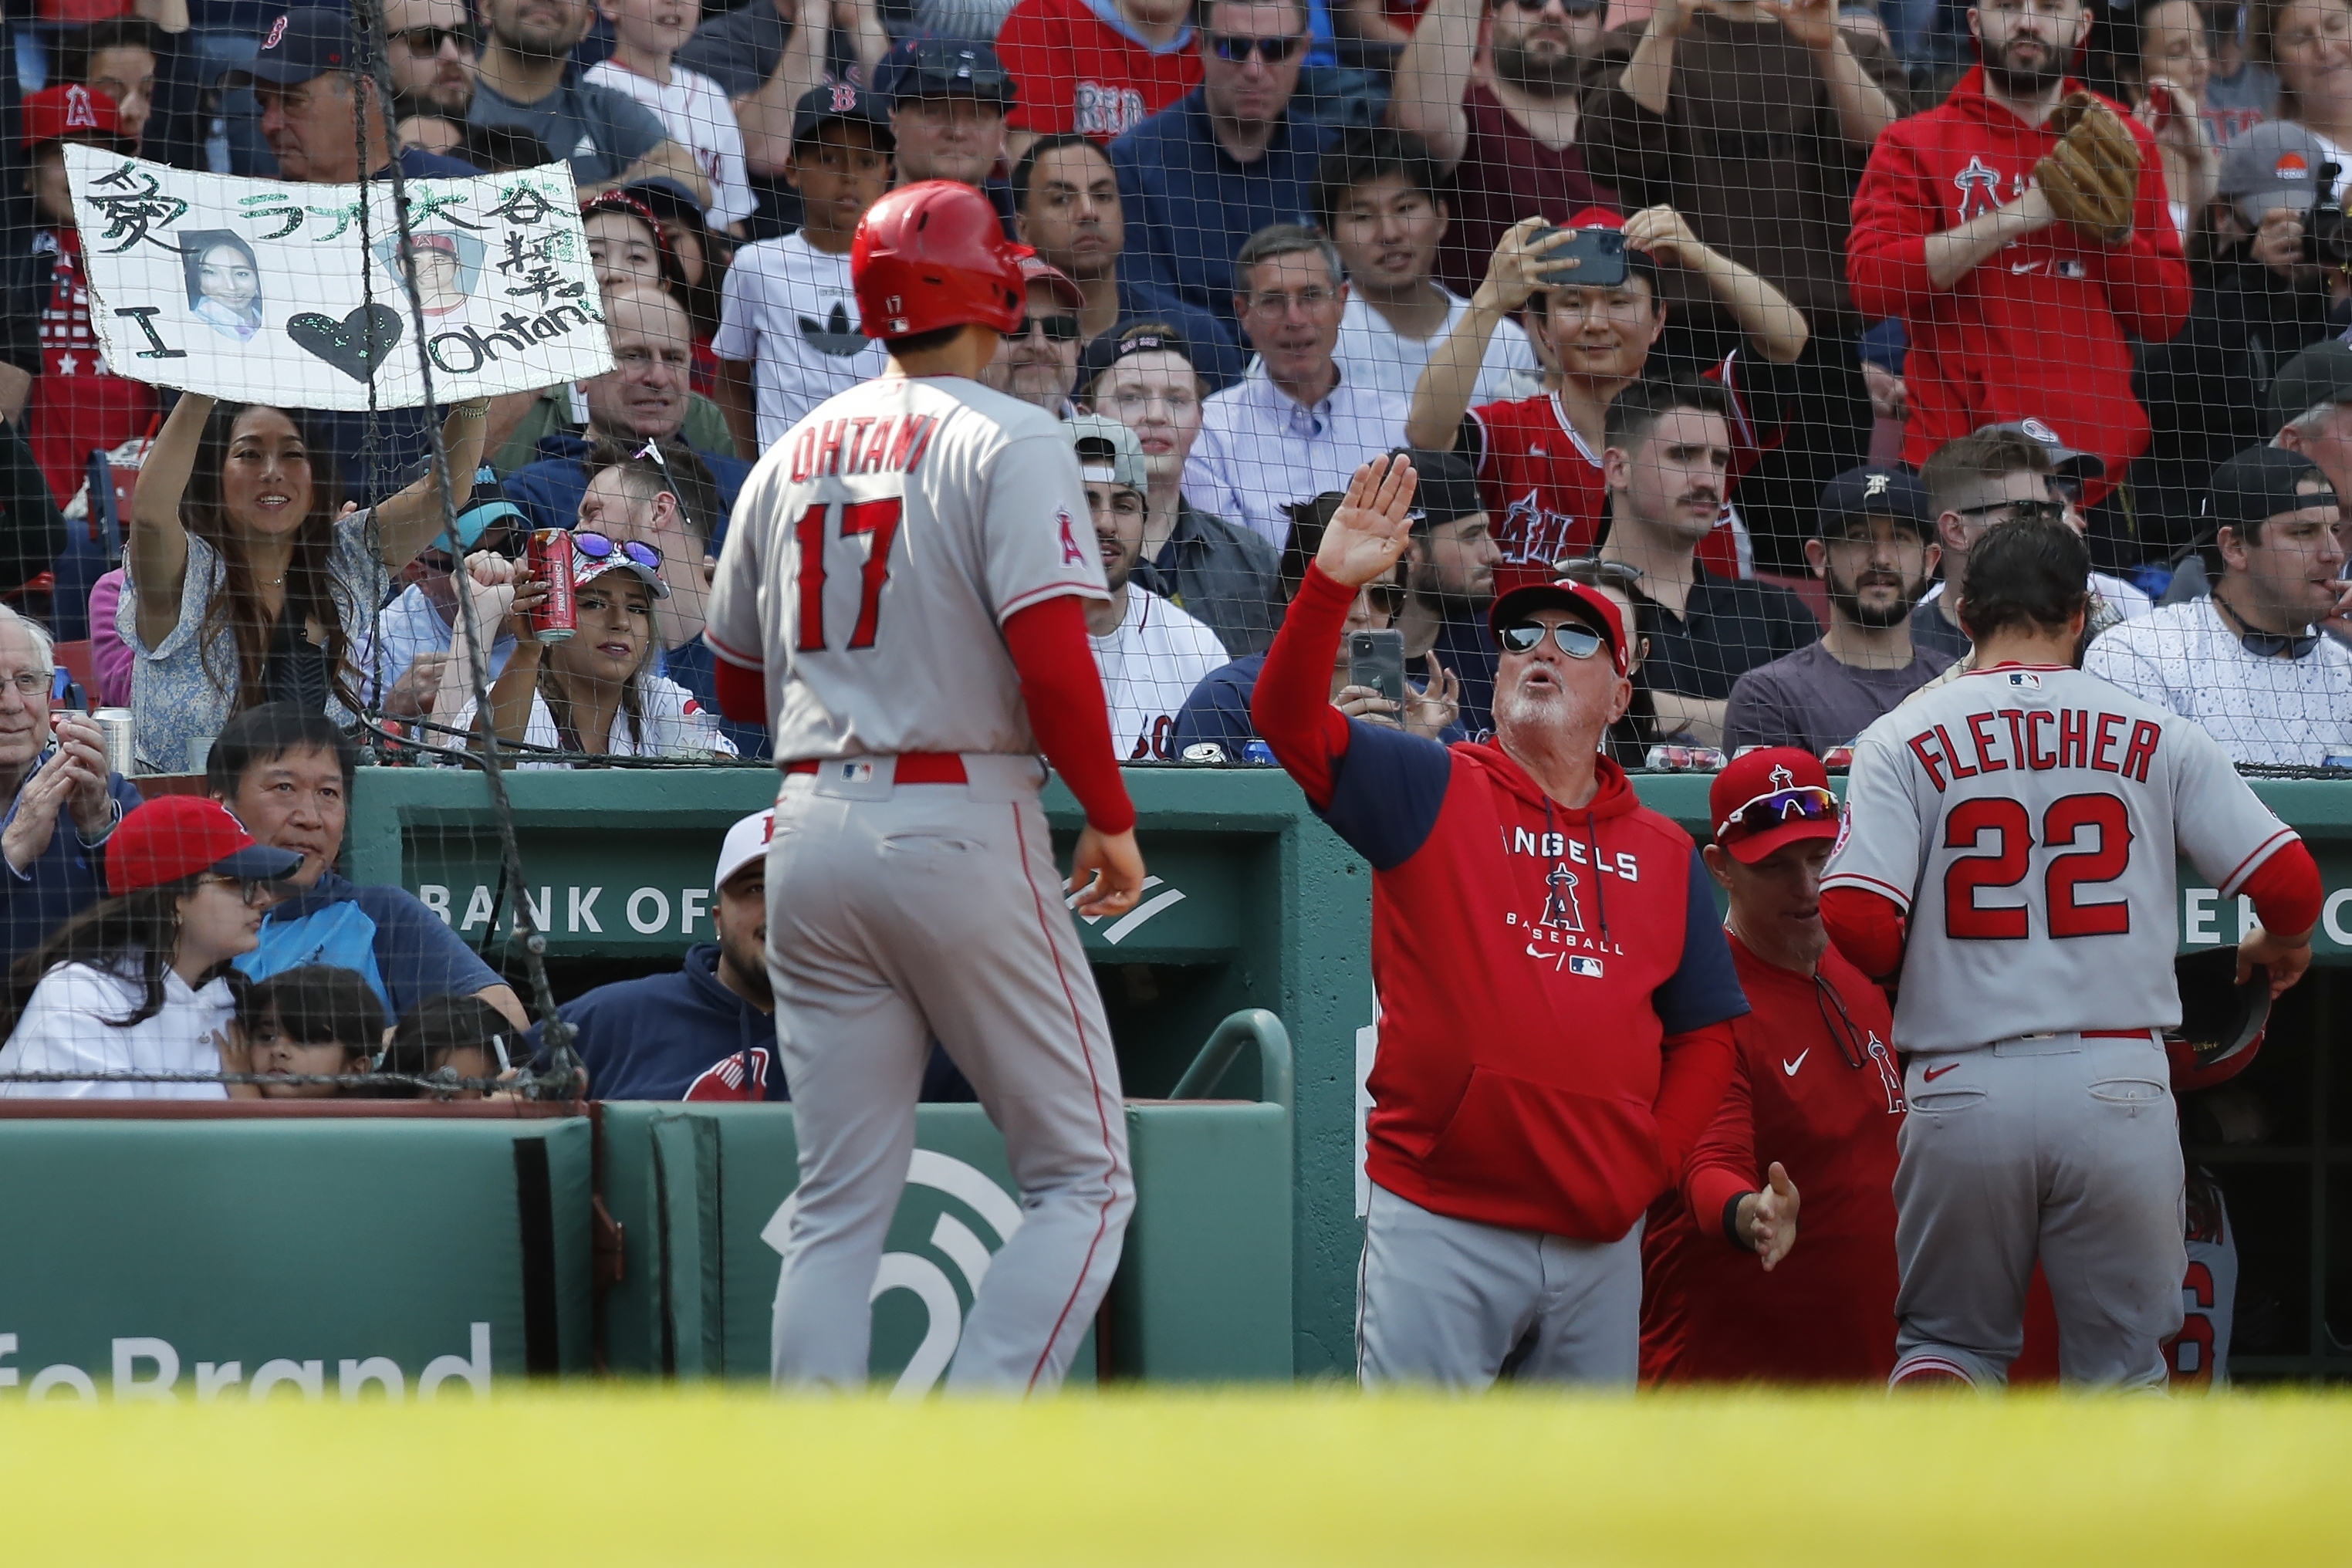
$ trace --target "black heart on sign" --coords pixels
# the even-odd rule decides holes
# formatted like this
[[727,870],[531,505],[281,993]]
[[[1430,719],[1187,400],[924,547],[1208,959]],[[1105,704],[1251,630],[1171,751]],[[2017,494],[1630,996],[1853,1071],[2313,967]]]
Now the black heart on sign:
[[395,311],[383,304],[370,304],[352,310],[340,321],[318,312],[303,312],[291,317],[287,329],[289,338],[299,346],[360,382],[371,381],[374,365],[401,340],[404,325]]

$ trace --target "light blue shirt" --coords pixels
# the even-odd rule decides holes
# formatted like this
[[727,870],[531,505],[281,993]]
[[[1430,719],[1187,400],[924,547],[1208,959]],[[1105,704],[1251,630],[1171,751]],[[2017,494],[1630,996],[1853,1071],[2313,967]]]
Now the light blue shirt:
[[1187,460],[1182,480],[1182,497],[1195,506],[1251,530],[1281,548],[1291,527],[1283,507],[1329,490],[1345,491],[1358,466],[1402,445],[1410,405],[1405,398],[1352,384],[1343,374],[1330,394],[1311,406],[1298,403],[1274,384],[1262,366],[1202,405],[1202,429]]

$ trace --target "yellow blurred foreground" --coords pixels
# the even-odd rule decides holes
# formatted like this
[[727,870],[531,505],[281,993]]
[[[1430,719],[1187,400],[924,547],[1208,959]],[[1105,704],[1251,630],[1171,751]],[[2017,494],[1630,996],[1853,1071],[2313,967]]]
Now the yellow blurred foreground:
[[2352,1397],[2275,1394],[2166,1399],[1755,1394],[1601,1399],[1515,1394],[1468,1401],[1361,1397],[1328,1389],[1078,1395],[1036,1405],[772,1400],[761,1394],[604,1387],[504,1394],[484,1409],[460,1394],[429,1405],[0,1406],[1,1557],[9,1564],[455,1565],[1044,1564],[1504,1563],[1923,1564],[1969,1563],[2294,1564],[2352,1562]]

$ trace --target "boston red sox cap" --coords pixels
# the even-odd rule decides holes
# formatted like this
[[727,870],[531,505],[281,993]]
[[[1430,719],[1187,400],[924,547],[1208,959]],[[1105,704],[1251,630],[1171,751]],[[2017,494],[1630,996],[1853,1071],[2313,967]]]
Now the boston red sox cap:
[[795,103],[790,140],[796,145],[830,122],[845,121],[866,125],[875,136],[876,145],[887,151],[894,146],[894,136],[886,112],[871,95],[847,81],[820,86],[802,95]]
[[257,81],[281,87],[298,86],[329,71],[353,71],[349,17],[341,9],[310,6],[289,9],[272,18],[264,29],[262,46],[248,65],[226,74],[223,84],[229,89],[252,86]]

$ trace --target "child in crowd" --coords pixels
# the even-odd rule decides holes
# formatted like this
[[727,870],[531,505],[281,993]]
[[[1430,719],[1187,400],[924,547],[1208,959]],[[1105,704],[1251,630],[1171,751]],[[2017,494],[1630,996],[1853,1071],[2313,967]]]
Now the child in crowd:
[[520,1043],[512,1025],[494,1007],[476,997],[446,994],[421,1001],[393,1030],[378,1070],[384,1074],[426,1079],[444,1079],[447,1084],[410,1089],[392,1089],[389,1097],[479,1100],[490,1096],[484,1083],[513,1078]]
[[[72,918],[13,969],[6,998],[7,1043],[0,1047],[0,1096],[84,1099],[249,1097],[251,1085],[226,1090],[213,1074],[243,1069],[244,1056],[232,1038],[236,1005],[227,975],[231,960],[256,948],[267,890],[296,871],[299,853],[260,846],[218,802],[189,795],[165,795],[129,812],[105,847],[108,897]],[[89,1074],[71,1081],[43,1075]]]
[[[246,1050],[251,1073],[304,1079],[365,1074],[383,1044],[386,1026],[383,1005],[365,977],[350,969],[328,964],[307,964],[281,972],[250,987],[240,1009]],[[258,1085],[262,1096],[272,1099],[322,1099],[346,1092],[343,1086],[323,1082],[283,1081]]]
[[60,506],[71,500],[85,482],[88,456],[94,449],[110,449],[151,432],[160,405],[153,386],[114,374],[107,367],[90,321],[89,288],[65,171],[64,144],[73,141],[123,153],[133,152],[112,100],[82,86],[60,86],[32,93],[23,105],[24,145],[29,161],[26,180],[39,225],[31,246],[41,370],[30,395],[26,425],[37,462]]
[[712,200],[706,212],[709,224],[732,232],[757,206],[748,184],[742,135],[731,104],[716,80],[674,64],[675,54],[689,39],[700,19],[700,7],[688,0],[599,0],[598,11],[614,27],[615,39],[613,56],[586,71],[584,80],[625,93],[660,116],[671,138],[688,150],[710,184]]
[[851,280],[849,255],[858,222],[891,184],[894,140],[883,110],[857,86],[845,83],[816,88],[798,100],[783,179],[801,195],[804,223],[798,232],[741,247],[725,279],[719,328],[712,345],[719,360],[719,395],[740,453],[748,457],[764,450],[823,400],[883,373],[887,360],[881,343],[863,335]]

